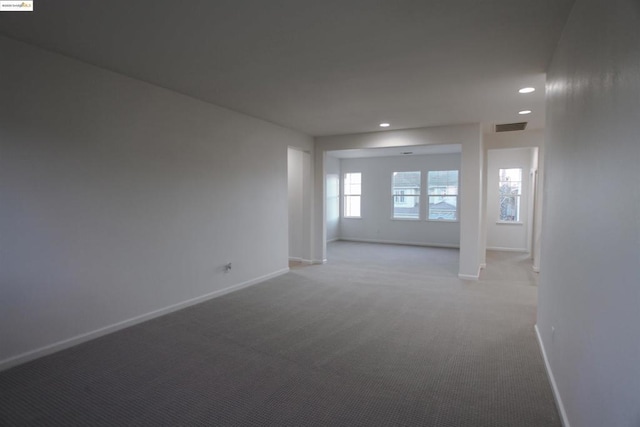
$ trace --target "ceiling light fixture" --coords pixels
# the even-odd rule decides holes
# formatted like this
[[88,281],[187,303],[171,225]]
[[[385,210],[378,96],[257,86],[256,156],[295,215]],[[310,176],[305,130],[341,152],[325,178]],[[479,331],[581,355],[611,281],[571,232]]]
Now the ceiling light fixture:
[[531,87],[526,87],[519,89],[519,93],[525,94],[534,92],[535,90],[535,88]]
[[530,110],[521,110],[523,111],[519,111],[518,114],[523,115],[529,114],[533,112]]
[[387,122],[383,123],[380,123],[379,126],[382,127],[389,127],[390,125],[390,123],[386,123]]

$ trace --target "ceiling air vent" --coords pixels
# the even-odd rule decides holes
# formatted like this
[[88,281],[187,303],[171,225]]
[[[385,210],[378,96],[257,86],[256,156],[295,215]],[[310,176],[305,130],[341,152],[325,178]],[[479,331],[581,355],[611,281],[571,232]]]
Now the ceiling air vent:
[[517,131],[524,130],[526,127],[528,122],[518,122],[518,123],[496,124],[495,127],[495,132],[500,132]]

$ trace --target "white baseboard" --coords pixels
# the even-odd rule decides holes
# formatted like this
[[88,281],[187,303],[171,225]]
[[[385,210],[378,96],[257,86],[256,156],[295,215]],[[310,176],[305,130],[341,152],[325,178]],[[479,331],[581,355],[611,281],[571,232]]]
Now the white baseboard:
[[540,271],[539,266],[533,265],[532,268],[533,271],[537,273],[541,272]]
[[317,265],[325,264],[327,263],[327,259],[324,259],[320,260],[314,260],[313,259],[312,264]]
[[2,371],[27,362],[62,350],[105,335],[184,308],[245,288],[284,274],[288,272],[290,268],[285,268],[269,274],[265,275],[222,289],[156,310],[119,322],[85,333],[38,348],[0,361],[0,371]]
[[478,281],[480,276],[481,268],[482,268],[480,264],[478,267],[477,273],[476,275],[464,274],[459,273],[458,276],[459,278],[463,280],[467,280]]
[[328,243],[334,242],[339,240],[341,239],[337,237],[335,238],[329,239],[325,242]]
[[549,362],[545,348],[537,324],[534,327],[538,341],[545,364],[546,370],[551,384],[554,397],[558,410],[560,414],[562,423],[564,427],[570,427],[570,425],[558,388],[552,371]]
[[301,263],[310,265],[314,263],[314,261],[313,260],[309,260],[298,257],[289,257],[289,261],[295,262],[299,262]]
[[529,251],[525,248],[519,248],[499,247],[487,247],[486,250],[500,251],[507,252],[513,252],[528,253]]
[[480,265],[480,269],[486,269],[487,264],[485,263],[481,263]]
[[416,246],[427,247],[431,247],[452,248],[459,249],[459,245],[452,245],[435,243],[423,242],[414,242],[396,241],[388,240],[368,239],[350,238],[346,238],[342,237],[337,240],[345,241],[367,243],[389,244],[398,245]]

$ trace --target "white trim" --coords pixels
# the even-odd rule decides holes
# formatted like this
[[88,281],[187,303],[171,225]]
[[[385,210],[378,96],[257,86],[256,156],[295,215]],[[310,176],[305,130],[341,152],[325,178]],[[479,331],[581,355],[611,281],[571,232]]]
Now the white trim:
[[532,269],[535,273],[539,273],[540,271],[540,270],[539,266],[534,265],[533,264]]
[[311,260],[305,259],[298,257],[289,257],[289,261],[298,262],[309,265],[313,264],[313,261]]
[[419,246],[428,247],[433,247],[450,248],[459,249],[459,245],[451,245],[435,243],[423,242],[425,243],[416,242],[394,241],[384,240],[370,239],[348,238],[341,237],[337,240],[346,241],[368,243],[389,244],[398,245]]
[[487,247],[486,250],[500,251],[509,252],[513,252],[528,253],[529,251],[525,248],[519,248],[499,247]]
[[340,240],[339,237],[334,237],[336,238],[329,239],[325,242],[328,243],[334,242]]
[[486,269],[487,264],[485,263],[481,263],[480,266],[481,271],[482,269]]
[[482,267],[483,266],[479,265],[477,270],[477,274],[476,275],[472,275],[459,273],[458,275],[459,279],[466,280],[478,281],[480,276],[480,274]]
[[265,275],[222,289],[209,293],[156,310],[88,332],[35,349],[0,361],[0,371],[2,371],[27,362],[62,350],[105,335],[175,311],[242,289],[279,276],[288,273],[290,268],[285,268],[266,275]]
[[551,384],[553,393],[558,410],[560,414],[562,423],[564,427],[571,427],[567,416],[566,411],[561,398],[553,373],[551,369],[547,355],[540,333],[537,323],[534,327],[540,348],[544,361],[549,380]]
[[318,265],[325,264],[327,263],[327,259],[324,259],[320,260],[313,260],[312,263],[314,265]]

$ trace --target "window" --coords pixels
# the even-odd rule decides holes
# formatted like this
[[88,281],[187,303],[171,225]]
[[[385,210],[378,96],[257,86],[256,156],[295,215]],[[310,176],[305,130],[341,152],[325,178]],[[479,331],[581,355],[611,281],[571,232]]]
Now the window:
[[408,172],[394,172],[392,180],[393,219],[419,219],[420,215],[420,195],[421,175],[421,171],[412,171]]
[[447,171],[428,171],[428,220],[453,221],[458,220],[458,213],[457,208],[458,198],[459,170],[449,170]]
[[344,196],[343,217],[347,218],[361,218],[361,172],[356,172],[354,173],[345,173],[343,185],[345,190],[343,192]]
[[520,222],[520,199],[522,191],[522,168],[512,168],[510,169],[499,169],[499,221],[508,222]]
[[340,215],[340,192],[339,188],[340,178],[339,174],[328,174],[326,182],[326,218],[328,223],[333,222],[338,220]]

